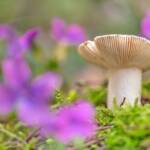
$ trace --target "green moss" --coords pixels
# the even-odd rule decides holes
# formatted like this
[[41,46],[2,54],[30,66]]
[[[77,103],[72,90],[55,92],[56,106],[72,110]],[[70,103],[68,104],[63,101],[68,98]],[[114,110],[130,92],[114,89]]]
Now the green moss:
[[88,96],[88,100],[89,98],[91,102],[97,106],[103,105],[107,105],[106,104],[107,91],[105,87],[101,87],[97,89],[93,89],[89,88],[87,90]]
[[148,150],[149,146],[150,138],[150,124],[149,126],[150,120],[150,105],[146,105],[142,107],[136,106],[134,107],[126,106],[126,108],[122,108],[114,111],[112,120],[110,120],[110,117],[107,117],[107,121],[104,122],[110,121],[110,125],[111,123],[113,126],[113,128],[106,133],[106,139],[105,143],[108,150],[115,150],[119,149],[128,150],[140,150],[145,149],[143,150]]

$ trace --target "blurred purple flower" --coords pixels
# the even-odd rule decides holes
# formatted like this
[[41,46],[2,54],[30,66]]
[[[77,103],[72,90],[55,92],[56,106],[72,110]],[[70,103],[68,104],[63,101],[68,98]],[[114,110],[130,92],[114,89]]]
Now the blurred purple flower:
[[16,38],[15,30],[10,26],[8,25],[0,25],[0,38],[5,39],[9,41],[13,40],[13,38]]
[[7,42],[8,46],[8,54],[9,56],[18,57],[23,56],[23,54],[27,52],[31,47],[35,39],[36,39],[39,32],[39,29],[38,28],[34,28],[30,30],[22,36],[20,37],[18,37],[17,33],[11,26],[7,25],[0,25],[0,39],[5,40]]
[[2,103],[4,105],[0,105],[0,110],[0,114],[5,115],[15,110],[17,111],[20,118],[23,121],[29,125],[32,124],[37,124],[41,121],[49,115],[49,110],[48,105],[49,101],[54,95],[55,90],[59,88],[60,88],[62,81],[61,77],[57,74],[56,73],[48,72],[36,78],[32,81],[32,74],[30,69],[26,61],[25,62],[22,58],[16,59],[9,58],[5,60],[4,59],[2,66],[4,79],[4,83],[0,85],[0,104]]
[[41,125],[45,122],[46,122],[51,119],[51,112],[49,111],[48,104],[46,106],[41,100],[41,102],[32,96],[28,97],[26,97],[23,99],[19,101],[18,100],[18,104],[17,108],[19,117],[21,121],[25,123],[29,126],[33,126],[33,128],[36,124],[37,127],[41,127]]
[[32,74],[30,68],[27,63],[27,62],[22,59],[15,59],[11,58],[9,59],[5,59],[2,64],[3,75],[4,79],[6,85],[13,89],[16,89],[17,90],[22,88],[28,85],[29,82],[31,78]]
[[141,34],[146,37],[149,38],[150,38],[150,12],[149,10],[143,19],[141,23]]
[[53,122],[51,122],[45,126],[44,125],[42,133],[45,135],[51,134],[53,136],[58,140],[64,143],[67,143],[75,140],[78,138],[84,139],[92,136],[93,135],[96,128],[95,117],[95,110],[93,106],[89,103],[84,101],[79,101],[76,105],[64,106],[66,107],[62,108],[59,110],[54,118]]
[[52,28],[51,35],[54,40],[58,42],[63,43],[70,45],[77,45],[81,43],[86,40],[86,35],[84,29],[78,25],[74,24],[71,25],[67,27],[67,26],[64,21],[58,18],[57,18],[53,20],[52,24]]
[[31,29],[24,34],[24,35],[19,38],[20,46],[21,44],[22,49],[24,49],[24,51],[30,49],[34,41],[37,37],[39,32],[39,29],[38,28],[35,28]]
[[34,95],[38,98],[41,98],[41,100],[44,99],[53,98],[55,90],[59,88],[61,86],[62,82],[62,81],[59,75],[55,73],[49,72],[50,73],[46,73],[40,76],[37,77],[37,79],[36,77],[32,83],[32,91],[36,94]]
[[11,112],[12,112],[12,108],[14,107],[14,97],[15,95],[14,94],[6,85],[2,84],[0,86],[0,113],[1,115],[5,115]]

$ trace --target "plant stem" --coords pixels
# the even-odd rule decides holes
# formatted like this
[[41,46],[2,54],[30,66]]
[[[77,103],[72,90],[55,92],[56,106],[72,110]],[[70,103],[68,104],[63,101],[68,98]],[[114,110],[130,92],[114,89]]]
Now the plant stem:
[[27,144],[23,139],[11,132],[6,129],[0,124],[0,132],[2,132],[7,135],[15,139],[25,145]]

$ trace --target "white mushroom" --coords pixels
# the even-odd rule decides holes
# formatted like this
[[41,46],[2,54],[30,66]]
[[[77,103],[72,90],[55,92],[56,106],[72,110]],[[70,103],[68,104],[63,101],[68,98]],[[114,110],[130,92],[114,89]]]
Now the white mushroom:
[[115,34],[113,35],[109,35],[99,36],[94,39],[94,41],[87,41],[83,43],[79,46],[79,52],[85,59],[91,63],[95,64],[107,70],[108,76],[108,98],[107,102],[108,108],[113,109],[114,99],[116,99],[118,107],[122,104],[124,100],[133,106],[135,102],[135,100],[138,100],[138,104],[140,105],[141,93],[141,86],[142,72],[150,68],[150,41],[144,38],[132,35],[119,35]]

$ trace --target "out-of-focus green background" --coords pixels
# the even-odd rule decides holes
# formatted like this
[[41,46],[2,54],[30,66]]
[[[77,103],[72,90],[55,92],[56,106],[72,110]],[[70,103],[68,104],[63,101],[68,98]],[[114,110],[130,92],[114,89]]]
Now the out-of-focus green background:
[[16,25],[18,28],[23,29],[37,25],[41,25],[47,27],[53,17],[58,16],[69,22],[73,22],[78,23],[84,26],[90,34],[91,37],[98,34],[111,33],[129,33],[138,34],[139,32],[140,21],[142,17],[145,13],[150,7],[150,0],[0,0],[0,23],[10,23]]

